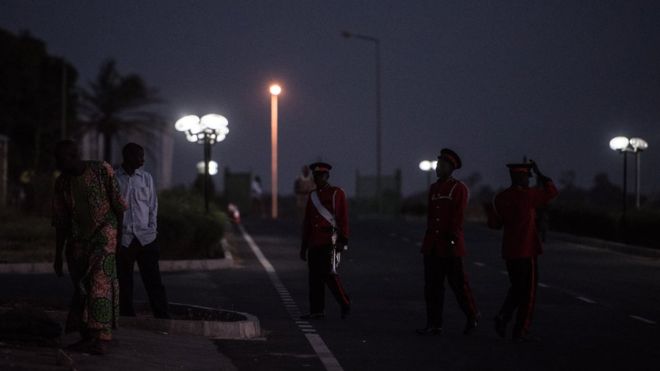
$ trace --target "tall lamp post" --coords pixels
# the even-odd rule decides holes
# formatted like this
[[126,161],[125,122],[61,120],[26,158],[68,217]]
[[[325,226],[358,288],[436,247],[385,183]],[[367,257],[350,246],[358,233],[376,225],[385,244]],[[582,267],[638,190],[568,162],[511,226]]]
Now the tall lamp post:
[[639,209],[641,205],[641,171],[640,162],[641,152],[645,151],[648,147],[648,143],[642,138],[629,138],[622,136],[613,138],[610,142],[610,148],[623,154],[624,158],[623,181],[623,210],[624,218],[627,208],[627,203],[626,199],[627,195],[627,153],[632,151],[635,155],[636,164],[635,185],[635,205],[636,209]]
[[367,35],[354,33],[347,31],[342,31],[341,35],[346,38],[352,38],[373,43],[375,47],[376,97],[376,172],[377,177],[376,190],[378,201],[379,212],[382,212],[382,191],[381,187],[382,161],[381,155],[382,147],[381,143],[382,139],[381,102],[381,62],[380,39]]
[[419,163],[419,167],[422,171],[426,172],[427,178],[427,188],[430,187],[431,181],[431,172],[435,170],[437,166],[437,161],[432,161],[424,160]]
[[223,116],[216,114],[207,114],[200,118],[195,115],[188,115],[181,118],[174,124],[177,131],[184,132],[188,141],[203,144],[204,163],[204,196],[205,212],[209,213],[209,188],[210,176],[209,172],[210,168],[211,148],[213,144],[223,141],[228,133],[228,120]]
[[277,84],[270,85],[269,91],[271,95],[271,215],[272,219],[278,219],[278,97],[282,90],[281,86]]

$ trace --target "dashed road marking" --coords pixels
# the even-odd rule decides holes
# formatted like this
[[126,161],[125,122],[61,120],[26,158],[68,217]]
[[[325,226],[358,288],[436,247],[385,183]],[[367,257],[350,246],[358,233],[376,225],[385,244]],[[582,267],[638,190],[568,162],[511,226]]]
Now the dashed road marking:
[[583,296],[577,296],[576,299],[577,299],[584,302],[591,304],[595,304],[597,302],[591,299]]
[[538,285],[539,287],[546,288],[550,288],[551,286],[544,283],[539,282]]
[[411,242],[410,238],[406,237],[402,237],[402,241],[407,243]]
[[630,318],[643,322],[648,324],[655,325],[657,324],[657,322],[640,316],[634,315],[629,315]]
[[504,275],[508,275],[508,272],[505,270],[500,270],[500,273]]
[[474,265],[481,267],[484,267],[485,265],[484,263],[480,262],[474,262]]
[[303,333],[327,371],[342,371],[344,370],[319,334],[318,335],[312,325],[305,321],[298,321],[300,313],[295,302],[291,299],[288,291],[280,279],[274,267],[268,260],[249,234],[246,231],[242,225],[238,225],[239,229],[243,237],[267,273],[271,282],[279,294],[282,301],[290,315],[298,327]]

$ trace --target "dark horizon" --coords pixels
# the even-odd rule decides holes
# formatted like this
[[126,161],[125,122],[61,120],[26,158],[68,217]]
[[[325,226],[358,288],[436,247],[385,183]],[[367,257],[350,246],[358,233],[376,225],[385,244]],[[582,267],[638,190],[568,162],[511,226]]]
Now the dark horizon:
[[[229,118],[230,131],[227,140],[214,147],[214,160],[237,171],[255,171],[269,186],[268,84],[275,80],[284,86],[280,101],[281,122],[280,189],[287,195],[302,164],[321,159],[334,163],[333,181],[353,194],[356,170],[363,174],[375,173],[375,104],[373,50],[370,44],[342,38],[339,31],[346,29],[379,37],[383,47],[383,171],[390,175],[397,167],[403,171],[404,195],[423,190],[427,177],[416,167],[421,160],[434,158],[442,147],[451,147],[461,154],[466,165],[456,176],[463,179],[475,171],[483,175],[482,183],[498,188],[509,184],[505,164],[527,157],[537,160],[547,174],[557,179],[563,170],[576,170],[578,185],[590,187],[594,174],[605,171],[615,185],[621,182],[621,157],[608,148],[609,138],[619,135],[638,136],[647,140],[651,148],[642,155],[642,190],[648,194],[660,194],[660,176],[653,170],[660,157],[655,147],[660,135],[654,124],[660,121],[660,4],[653,2],[583,2],[579,3],[509,2],[505,4],[368,2],[364,3],[268,2],[260,4],[200,2],[189,8],[178,2],[46,3],[8,1],[0,15],[0,26],[14,32],[25,30],[47,43],[49,52],[70,60],[80,72],[79,84],[84,87],[107,57],[116,58],[120,71],[140,74],[167,99],[159,109],[172,125],[181,114],[217,112]],[[194,164],[201,158],[201,147],[187,143],[182,135],[175,133],[174,184],[193,182]]]

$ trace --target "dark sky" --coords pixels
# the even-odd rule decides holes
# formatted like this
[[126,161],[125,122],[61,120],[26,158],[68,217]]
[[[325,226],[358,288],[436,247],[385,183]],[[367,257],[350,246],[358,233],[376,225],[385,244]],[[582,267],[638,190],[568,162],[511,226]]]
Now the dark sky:
[[[548,175],[557,177],[562,170],[576,169],[579,184],[588,185],[596,172],[607,171],[617,184],[621,178],[621,159],[607,145],[614,135],[643,136],[651,145],[643,157],[643,188],[648,192],[660,193],[660,91],[660,2],[654,1],[290,1],[48,1],[4,0],[0,6],[0,27],[15,31],[26,29],[47,42],[50,52],[66,57],[78,67],[83,83],[91,79],[104,58],[115,57],[122,71],[139,73],[160,90],[167,103],[160,108],[173,123],[180,114],[216,112],[228,117],[231,131],[226,141],[214,148],[214,159],[235,170],[254,170],[269,182],[269,81],[278,80],[285,89],[281,99],[281,186],[287,194],[301,164],[321,158],[335,164],[334,181],[353,193],[355,171],[375,172],[375,91],[373,49],[371,44],[339,37],[342,29],[374,35],[382,39],[383,67],[384,172],[403,169],[405,194],[425,188],[425,176],[416,168],[421,159],[434,158],[444,145],[461,153],[465,164],[458,177],[477,171],[484,175],[484,181],[497,186],[507,184],[506,162],[517,161],[526,155],[537,160]],[[174,182],[191,182],[202,150],[176,135]]]

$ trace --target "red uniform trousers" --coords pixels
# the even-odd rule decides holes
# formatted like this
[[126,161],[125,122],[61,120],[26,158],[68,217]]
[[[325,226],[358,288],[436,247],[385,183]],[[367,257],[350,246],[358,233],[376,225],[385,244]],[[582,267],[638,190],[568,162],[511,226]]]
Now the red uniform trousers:
[[538,280],[538,272],[537,257],[510,259],[506,260],[507,269],[511,285],[509,289],[504,303],[500,311],[499,316],[506,323],[511,321],[516,311],[516,319],[513,331],[513,337],[519,337],[525,335],[529,329],[533,315],[535,303]]
[[447,257],[441,257],[430,255],[424,255],[424,267],[425,285],[424,289],[427,313],[427,326],[442,327],[442,321],[444,301],[444,282],[446,278],[455,296],[461,309],[468,319],[475,320],[478,313],[473,295],[466,275],[464,271],[462,257],[451,256]]
[[326,285],[343,310],[350,307],[350,300],[343,287],[342,283],[338,274],[332,272],[332,246],[321,247],[309,248],[308,253],[309,281],[309,290],[310,312],[313,314],[324,312],[325,304],[325,287]]

